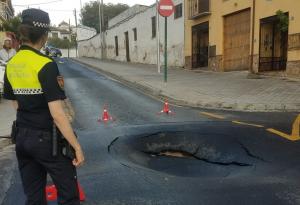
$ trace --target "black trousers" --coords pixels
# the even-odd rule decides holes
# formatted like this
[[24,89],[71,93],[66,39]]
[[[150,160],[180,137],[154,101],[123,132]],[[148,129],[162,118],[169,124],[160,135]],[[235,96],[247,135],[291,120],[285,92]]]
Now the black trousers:
[[58,205],[80,205],[77,183],[77,178],[76,169],[73,165],[71,160],[65,157],[59,152],[57,157],[52,157],[52,148],[51,133],[43,131],[24,128],[18,128],[16,139],[16,151],[20,173],[25,194],[27,198],[26,205],[47,205],[45,189],[47,181],[47,173],[50,175],[58,191]]

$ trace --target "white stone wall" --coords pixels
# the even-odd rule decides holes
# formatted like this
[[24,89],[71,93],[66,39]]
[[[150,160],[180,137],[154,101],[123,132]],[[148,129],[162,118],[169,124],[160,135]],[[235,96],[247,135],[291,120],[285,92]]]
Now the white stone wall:
[[78,53],[80,57],[88,57],[97,58],[101,58],[100,38],[100,37],[99,33],[98,35],[97,35],[90,39],[85,41],[79,41],[78,44]]
[[[126,21],[121,24],[117,24],[106,32],[105,36],[106,40],[106,53],[108,59],[120,61],[127,61],[126,57],[125,34],[128,30],[129,38],[130,61],[136,63],[153,64],[157,64],[157,39],[152,37],[152,29],[151,18],[156,15],[156,4],[143,12],[139,13],[134,17]],[[174,20],[174,14],[168,18],[168,66],[184,67],[184,4],[183,6],[183,17]],[[100,42],[99,35],[98,35],[89,41],[83,41],[79,42],[79,56],[94,57],[101,57],[99,46]],[[160,16],[160,49],[161,63],[164,63],[163,53],[164,45],[164,18]],[[120,55],[116,56],[115,47],[115,36],[118,36],[119,54]],[[134,34],[133,29],[137,28],[137,41],[134,41]],[[183,5],[183,0],[174,0],[175,5],[182,3]]]
[[77,40],[80,41],[89,39],[96,35],[97,33],[96,29],[83,26],[79,25],[78,28],[73,28],[73,33],[77,33]]

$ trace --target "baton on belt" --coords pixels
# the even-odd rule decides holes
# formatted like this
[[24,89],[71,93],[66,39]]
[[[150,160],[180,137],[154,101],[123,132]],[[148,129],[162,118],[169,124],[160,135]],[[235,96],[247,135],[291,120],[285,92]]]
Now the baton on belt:
[[52,140],[52,156],[55,157],[58,155],[58,142],[57,129],[54,123],[53,125]]

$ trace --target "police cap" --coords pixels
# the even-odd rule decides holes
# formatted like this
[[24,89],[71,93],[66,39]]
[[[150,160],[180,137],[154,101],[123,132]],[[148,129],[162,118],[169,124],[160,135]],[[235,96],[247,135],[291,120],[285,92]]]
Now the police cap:
[[49,30],[50,26],[50,19],[48,13],[38,9],[30,8],[32,9],[27,9],[22,12],[22,20],[21,24],[26,25],[28,25],[46,30]]

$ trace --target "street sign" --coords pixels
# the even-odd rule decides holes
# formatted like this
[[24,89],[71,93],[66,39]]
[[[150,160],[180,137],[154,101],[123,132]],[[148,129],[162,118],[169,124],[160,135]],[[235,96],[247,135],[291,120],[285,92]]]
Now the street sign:
[[158,7],[158,11],[160,15],[164,17],[168,17],[172,15],[174,12],[174,4],[172,0],[160,0]]

